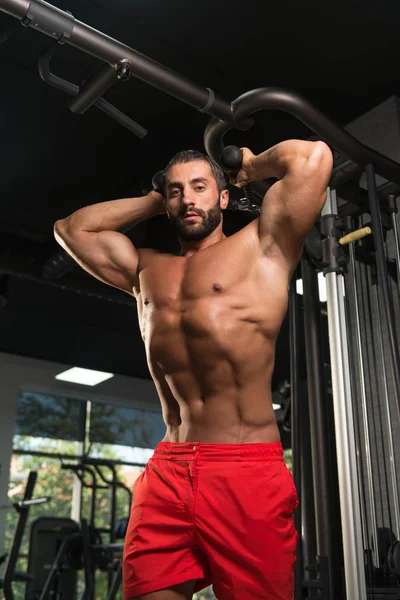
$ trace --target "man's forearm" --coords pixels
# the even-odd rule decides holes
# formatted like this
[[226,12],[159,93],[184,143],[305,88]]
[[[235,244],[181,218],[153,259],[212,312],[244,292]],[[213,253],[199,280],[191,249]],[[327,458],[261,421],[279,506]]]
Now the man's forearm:
[[130,198],[99,203],[85,207],[76,211],[70,216],[56,223],[56,227],[68,226],[71,230],[78,230],[92,232],[97,232],[111,230],[116,231],[127,226],[143,221],[163,212],[163,203],[162,196],[153,190],[146,196],[135,198]]
[[249,167],[247,171],[251,180],[256,181],[271,178],[275,178],[282,179],[292,167],[305,168],[313,163],[321,151],[326,151],[326,145],[322,142],[314,142],[299,140],[288,140],[282,142],[260,154],[252,158]]

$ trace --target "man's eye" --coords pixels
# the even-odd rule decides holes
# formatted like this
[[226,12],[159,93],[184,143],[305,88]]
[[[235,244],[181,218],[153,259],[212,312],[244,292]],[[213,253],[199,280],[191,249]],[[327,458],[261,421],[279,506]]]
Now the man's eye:
[[202,191],[206,188],[203,186],[198,186],[194,189],[196,189],[196,191]]
[[175,196],[179,194],[179,190],[175,189],[176,190],[172,190],[170,193],[171,198],[173,196]]

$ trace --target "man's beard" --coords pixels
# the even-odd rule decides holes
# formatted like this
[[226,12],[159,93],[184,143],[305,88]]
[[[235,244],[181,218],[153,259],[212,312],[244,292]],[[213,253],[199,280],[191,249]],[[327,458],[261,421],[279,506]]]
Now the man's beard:
[[[221,221],[222,212],[220,206],[219,199],[216,204],[210,210],[206,212],[199,209],[188,209],[176,217],[170,216],[170,223],[176,230],[179,237],[180,238],[185,241],[198,241],[207,237],[217,228]],[[193,222],[185,222],[184,217],[189,212],[201,216],[201,223],[197,220]]]

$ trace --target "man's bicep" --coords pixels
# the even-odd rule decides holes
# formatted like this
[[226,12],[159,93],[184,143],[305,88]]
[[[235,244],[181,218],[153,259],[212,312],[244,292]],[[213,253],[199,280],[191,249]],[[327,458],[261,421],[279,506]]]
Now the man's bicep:
[[68,235],[63,236],[61,244],[80,266],[93,276],[107,284],[132,294],[137,281],[139,255],[137,250],[126,236],[118,232],[112,231],[105,231],[101,232],[82,232],[68,240]]
[[325,166],[320,172],[304,173],[293,171],[277,182],[270,188],[264,199],[259,224],[259,234],[261,247],[266,252],[277,246],[284,256],[291,260],[299,260],[305,238],[321,212],[326,199],[326,193],[331,170]]

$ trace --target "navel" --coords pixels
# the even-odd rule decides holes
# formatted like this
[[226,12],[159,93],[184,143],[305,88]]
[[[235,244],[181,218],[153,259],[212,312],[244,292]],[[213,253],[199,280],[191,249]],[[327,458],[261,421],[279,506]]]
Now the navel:
[[213,286],[213,291],[217,292],[218,293],[222,292],[223,291],[222,289],[222,285],[218,283],[214,283]]
[[144,305],[148,305],[150,301],[148,300],[150,299],[146,298],[144,300]]

